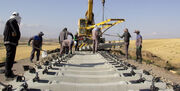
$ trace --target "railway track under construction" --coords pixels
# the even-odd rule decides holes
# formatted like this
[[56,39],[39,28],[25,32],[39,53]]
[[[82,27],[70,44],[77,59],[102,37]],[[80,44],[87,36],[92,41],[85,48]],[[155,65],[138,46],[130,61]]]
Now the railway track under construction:
[[9,81],[9,85],[0,86],[1,89],[5,91],[177,91],[167,85],[167,83],[162,81],[156,77],[154,77],[147,71],[145,71],[141,69],[137,69],[135,66],[128,63],[121,58],[115,56],[105,51],[101,51],[95,54],[89,51],[83,51],[79,52],[75,52],[74,54],[70,54],[61,56],[53,56],[52,59],[47,59],[42,63],[38,65],[35,66],[37,67],[29,67],[24,66],[24,70],[28,70],[24,73],[24,76],[19,76],[19,79],[16,79],[10,82]]

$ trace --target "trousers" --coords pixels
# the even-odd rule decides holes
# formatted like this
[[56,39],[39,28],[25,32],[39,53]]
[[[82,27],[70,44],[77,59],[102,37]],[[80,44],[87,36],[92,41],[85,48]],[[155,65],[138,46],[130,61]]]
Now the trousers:
[[128,60],[128,52],[129,46],[129,42],[125,42],[125,56]]
[[96,39],[94,40],[93,41],[93,53],[97,52],[98,42],[98,40]]
[[5,76],[7,77],[12,75],[13,74],[12,69],[13,66],[16,53],[16,47],[18,46],[12,45],[7,44],[6,46],[5,44],[6,50],[6,56],[5,69]]
[[136,47],[136,60],[140,59],[140,62],[142,62],[142,56],[141,52],[142,46],[138,46],[140,47]]
[[32,61],[34,59],[34,55],[36,51],[36,55],[37,59],[35,60],[39,61],[40,51],[39,49],[33,48],[31,52],[30,60]]

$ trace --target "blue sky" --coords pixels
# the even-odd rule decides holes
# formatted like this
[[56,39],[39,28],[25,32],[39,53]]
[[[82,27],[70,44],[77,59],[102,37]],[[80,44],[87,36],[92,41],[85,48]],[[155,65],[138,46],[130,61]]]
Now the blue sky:
[[[160,38],[180,38],[180,0],[106,0],[105,9],[105,19],[114,18],[122,18],[126,20],[126,22],[119,24],[112,28],[105,33],[112,34],[123,33],[123,29],[126,27],[128,28],[133,38],[135,38],[135,34],[132,32],[136,29],[140,30],[142,35],[145,39]],[[71,32],[75,33],[78,29],[77,24],[79,18],[84,18],[85,13],[87,9],[88,4],[88,0],[0,0],[0,34],[1,36],[3,31],[5,22],[9,19],[9,17],[13,11],[19,12],[22,18],[21,27],[22,36],[29,37],[34,35],[41,31],[45,32],[45,38],[57,38],[61,30],[66,26]],[[101,0],[94,0],[94,9],[93,9],[95,17],[95,22],[97,23],[101,22],[102,18],[102,7]],[[106,37],[113,40],[118,38]]]

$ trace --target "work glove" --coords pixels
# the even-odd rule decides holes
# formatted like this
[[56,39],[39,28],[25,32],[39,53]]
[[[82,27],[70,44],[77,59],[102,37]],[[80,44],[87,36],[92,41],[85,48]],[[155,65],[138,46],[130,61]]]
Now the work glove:
[[74,36],[73,40],[75,41],[76,40]]

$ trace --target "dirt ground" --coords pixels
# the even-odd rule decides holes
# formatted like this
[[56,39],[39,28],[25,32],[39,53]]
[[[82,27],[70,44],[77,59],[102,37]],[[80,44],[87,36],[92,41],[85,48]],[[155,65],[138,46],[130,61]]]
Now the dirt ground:
[[[144,51],[149,52],[157,56],[166,61],[167,61],[174,66],[179,67],[180,67],[180,55],[179,57],[180,53],[180,39],[178,38],[176,39],[157,39],[143,40],[142,49]],[[135,40],[131,40],[130,42],[130,46],[129,48],[133,50],[135,47]]]
[[[180,75],[180,64],[178,63],[175,64],[170,61],[171,60],[166,60],[163,58],[162,58],[155,54],[146,50],[142,50],[142,55],[143,61],[147,63],[148,64],[152,64],[158,67],[166,69],[171,71],[172,72],[177,74]],[[124,45],[123,45],[120,47],[112,48],[113,51],[117,53],[120,53],[124,55],[125,51]],[[131,58],[132,59],[136,59],[136,49],[131,47],[130,45],[131,48],[129,50],[129,55]]]
[[148,71],[151,70],[150,73],[153,73],[151,74],[157,77],[161,77],[163,81],[173,84],[180,84],[180,76],[176,74],[174,74],[164,69],[150,64],[151,65],[144,63],[142,64],[144,65],[139,64],[136,62],[133,61],[135,60],[129,60],[127,61],[131,64],[134,64],[136,66],[140,69],[143,69]]
[[[19,75],[23,75],[24,73],[23,65],[27,65],[34,66],[34,64],[29,61],[31,60],[27,59],[25,59],[21,60],[16,61],[16,63],[14,63],[13,68],[13,70],[14,74]],[[4,75],[4,73],[2,74],[0,74],[0,81],[6,84],[8,84],[8,80],[7,82],[6,79]],[[0,67],[0,70],[4,70],[5,69],[4,65],[3,67]]]
[[151,74],[157,77],[161,77],[162,80],[168,83],[173,84],[180,84],[180,76],[176,74],[174,74],[170,72],[169,71],[162,68],[158,67],[154,65],[148,64],[145,63],[141,64],[138,63],[133,60],[127,60],[127,62],[134,65],[139,69],[143,69],[147,71],[150,71]]

